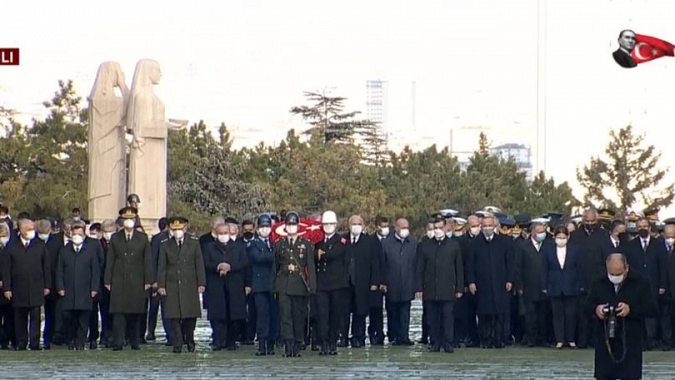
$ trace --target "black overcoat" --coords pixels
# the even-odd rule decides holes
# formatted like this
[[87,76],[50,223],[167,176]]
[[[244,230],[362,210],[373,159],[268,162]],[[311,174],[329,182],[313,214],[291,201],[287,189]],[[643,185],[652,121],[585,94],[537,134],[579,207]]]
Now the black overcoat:
[[94,239],[84,241],[80,251],[76,252],[72,243],[62,247],[59,253],[58,258],[56,274],[56,293],[63,290],[65,293],[60,302],[63,310],[67,311],[72,310],[84,310],[91,311],[93,308],[93,299],[90,292],[100,293],[100,266],[98,254],[100,249],[102,250],[100,243]]
[[[209,306],[207,315],[209,320],[241,320],[246,318],[245,272],[249,269],[249,262],[244,245],[231,241],[226,244],[216,242],[206,243],[205,261],[206,277],[208,291],[205,297]],[[228,263],[231,269],[225,276],[221,276],[217,270],[219,263]]]
[[13,296],[11,300],[13,307],[36,307],[44,305],[44,289],[52,290],[53,284],[50,263],[45,243],[37,237],[30,241],[26,248],[20,238],[11,238],[4,252],[5,259],[3,265],[3,285],[4,291],[11,291]]
[[145,289],[145,285],[155,283],[154,279],[151,260],[152,256],[148,236],[142,232],[134,231],[130,241],[126,240],[125,230],[120,230],[112,235],[107,254],[104,283],[111,286],[110,293],[110,313],[135,314],[142,314],[146,312],[146,301],[149,294]]
[[477,310],[479,314],[494,315],[503,313],[509,309],[511,293],[505,289],[507,283],[514,284],[515,274],[515,258],[512,252],[514,245],[509,237],[495,234],[492,240],[488,241],[484,236],[480,235],[471,242],[467,274],[469,284],[474,283],[477,289],[476,294]]

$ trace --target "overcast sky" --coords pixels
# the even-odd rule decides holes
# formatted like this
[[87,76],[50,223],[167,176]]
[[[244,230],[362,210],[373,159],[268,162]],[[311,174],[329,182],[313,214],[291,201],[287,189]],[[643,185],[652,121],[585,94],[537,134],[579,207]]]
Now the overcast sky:
[[[0,26],[0,47],[21,47],[21,67],[0,67],[0,105],[17,109],[29,117],[41,112],[40,103],[51,96],[59,79],[73,79],[81,96],[89,94],[99,63],[109,60],[120,62],[130,82],[136,61],[146,57],[160,61],[163,73],[162,83],[155,88],[167,108],[167,117],[197,121],[201,118],[214,127],[223,121],[232,127],[266,129],[272,136],[296,125],[287,109],[303,102],[302,91],[329,88],[336,94],[350,98],[350,107],[364,110],[365,80],[382,79],[390,82],[388,118],[392,126],[409,135],[438,135],[439,140],[447,139],[447,129],[481,121],[502,141],[509,127],[517,140],[535,146],[537,55],[537,0],[312,1],[104,1],[35,2],[4,0]],[[591,155],[602,154],[609,130],[632,122],[637,129],[648,133],[648,140],[662,150],[665,164],[675,161],[672,137],[675,76],[674,58],[666,57],[631,70],[621,69],[611,58],[619,31],[625,27],[675,43],[675,2],[671,0],[569,0],[548,2],[546,61],[547,134],[546,171],[560,181],[568,180],[576,188],[575,168],[587,162]],[[416,81],[416,131],[412,131],[411,81]],[[476,141],[454,141],[456,149],[473,148]],[[660,214],[662,218],[675,215],[674,210]]]

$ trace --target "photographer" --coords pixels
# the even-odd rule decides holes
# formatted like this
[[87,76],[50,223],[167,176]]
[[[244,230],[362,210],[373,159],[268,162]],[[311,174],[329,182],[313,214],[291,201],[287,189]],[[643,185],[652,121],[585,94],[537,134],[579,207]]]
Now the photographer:
[[593,308],[597,325],[596,332],[595,359],[595,378],[604,380],[627,379],[642,379],[642,362],[643,348],[642,325],[644,318],[655,317],[657,313],[657,306],[655,296],[651,293],[649,281],[638,274],[629,271],[628,265],[624,254],[614,253],[607,257],[606,263],[607,275],[599,278],[594,281],[588,296],[588,307]]

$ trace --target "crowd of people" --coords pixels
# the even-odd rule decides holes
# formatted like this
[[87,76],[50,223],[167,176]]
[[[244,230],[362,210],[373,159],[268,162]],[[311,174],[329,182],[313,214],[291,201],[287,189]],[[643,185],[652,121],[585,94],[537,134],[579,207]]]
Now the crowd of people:
[[[297,212],[265,213],[252,220],[218,217],[212,221],[211,230],[200,236],[189,233],[189,221],[181,216],[159,220],[160,232],[150,238],[139,224],[138,211],[132,203],[120,211],[118,219],[89,224],[75,208],[72,216],[56,224],[48,220],[34,220],[24,212],[13,221],[6,207],[0,207],[0,345],[3,349],[36,350],[65,346],[73,350],[95,349],[100,345],[116,350],[138,350],[145,342],[156,340],[155,333],[160,318],[169,346],[177,353],[196,350],[194,334],[197,319],[205,314],[212,328],[211,350],[235,350],[241,345],[257,345],[257,356],[274,355],[278,348],[287,357],[299,357],[302,351],[317,351],[319,355],[334,356],[340,349],[389,344],[398,346],[427,345],[430,352],[451,352],[460,347],[502,348],[515,343],[531,347],[580,348],[603,344],[597,316],[586,301],[593,280],[607,276],[606,262],[612,254],[621,253],[631,271],[647,279],[658,302],[658,317],[644,320],[644,349],[673,349],[673,306],[675,302],[675,220],[657,221],[654,213],[631,212],[619,221],[610,210],[589,209],[575,218],[553,213],[536,218],[518,214],[511,219],[492,206],[463,217],[455,210],[443,210],[430,218],[423,236],[412,236],[409,220],[379,217],[371,227],[357,214],[341,222],[333,211],[301,217]],[[411,303],[416,298],[423,303],[422,336],[416,343],[410,337]],[[308,239],[305,220],[312,220],[321,232],[320,238]],[[609,275],[610,281],[620,283],[623,277]],[[41,310],[44,310],[44,329],[41,340]]]

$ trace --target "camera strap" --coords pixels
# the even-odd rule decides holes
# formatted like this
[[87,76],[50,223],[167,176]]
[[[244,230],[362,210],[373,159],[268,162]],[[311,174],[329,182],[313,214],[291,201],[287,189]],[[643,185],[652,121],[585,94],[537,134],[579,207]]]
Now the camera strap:
[[605,334],[605,345],[608,353],[612,361],[616,364],[618,364],[624,361],[626,357],[627,346],[625,324],[622,327],[621,340],[622,338],[622,354],[619,360],[616,359],[613,353],[609,339],[607,328],[607,324],[604,322]]

